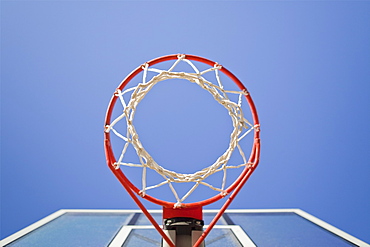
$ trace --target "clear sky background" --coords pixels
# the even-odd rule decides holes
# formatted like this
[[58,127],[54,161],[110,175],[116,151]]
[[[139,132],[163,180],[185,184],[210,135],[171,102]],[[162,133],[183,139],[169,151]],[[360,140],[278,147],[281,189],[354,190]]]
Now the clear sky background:
[[[144,62],[163,55],[181,53],[195,54],[221,63],[241,79],[251,92],[260,116],[262,149],[260,165],[230,208],[299,208],[365,241],[370,243],[370,129],[370,1],[41,1],[1,1],[1,239],[62,208],[132,209],[137,207],[106,166],[103,145],[103,129],[105,112],[111,96],[120,81],[131,71]],[[208,144],[198,146],[206,153],[212,153],[214,133],[212,124],[202,127],[209,131]],[[179,124],[176,139],[191,138],[194,132]],[[174,150],[166,146],[164,154],[188,150],[186,146],[172,145]],[[182,111],[174,112],[174,119],[182,118],[187,123],[191,122]],[[152,122],[168,121],[160,117]],[[164,144],[175,140],[163,140]]]

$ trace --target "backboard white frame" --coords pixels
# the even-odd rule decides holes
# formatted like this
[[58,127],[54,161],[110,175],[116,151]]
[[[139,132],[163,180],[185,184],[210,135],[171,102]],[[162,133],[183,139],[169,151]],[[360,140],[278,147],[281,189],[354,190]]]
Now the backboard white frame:
[[[107,246],[110,247],[121,247],[128,238],[129,235],[132,230],[137,229],[148,229],[155,230],[154,226],[148,225],[126,225],[128,226],[123,226],[111,243]],[[212,228],[215,229],[227,229],[231,230],[238,240],[243,247],[257,247],[240,226],[236,225],[217,225]],[[205,225],[204,227],[205,229],[209,226]]]
[[[361,247],[370,247],[370,245],[359,239],[305,212],[299,209],[229,209],[224,213],[294,213],[338,236],[348,241]],[[134,215],[136,213],[143,213],[139,210],[126,210],[84,209],[61,209],[42,219],[7,237],[0,241],[0,246],[4,246],[22,237],[44,225],[61,216],[66,213],[126,213]],[[127,225],[123,226],[109,245],[111,247],[122,246],[123,243],[127,238],[131,230],[136,229],[154,229],[153,225]],[[213,228],[230,229],[240,241],[243,246],[248,247],[255,247],[255,245],[241,227],[237,225],[217,225]],[[204,213],[217,213],[219,210],[203,210]],[[162,213],[162,210],[148,210],[152,214]]]

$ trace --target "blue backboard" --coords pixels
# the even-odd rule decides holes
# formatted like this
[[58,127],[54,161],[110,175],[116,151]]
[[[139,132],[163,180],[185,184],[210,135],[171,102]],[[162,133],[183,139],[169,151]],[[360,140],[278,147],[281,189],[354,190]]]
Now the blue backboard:
[[[139,246],[161,246],[161,237],[140,210],[60,210],[6,238],[1,241],[1,246],[11,247],[32,246],[66,246],[70,247],[79,246],[107,246],[111,247],[124,246],[134,247]],[[255,210],[240,210],[228,209],[205,240],[206,247],[220,246],[224,247],[251,246],[285,246],[324,246],[329,247],[366,246],[370,245],[346,233],[299,209]],[[204,210],[204,219],[206,228],[218,210]],[[161,210],[149,210],[160,225],[162,221]]]

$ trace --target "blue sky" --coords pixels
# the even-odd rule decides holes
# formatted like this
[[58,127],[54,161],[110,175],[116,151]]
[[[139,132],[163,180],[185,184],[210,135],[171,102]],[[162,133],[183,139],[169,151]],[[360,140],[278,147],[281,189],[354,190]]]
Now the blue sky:
[[[103,128],[105,112],[112,94],[122,79],[131,71],[144,62],[163,55],[181,53],[193,54],[205,57],[223,64],[243,81],[252,94],[260,116],[262,149],[260,165],[230,208],[299,208],[365,241],[370,243],[370,178],[369,154],[370,86],[370,1],[96,1],[1,1],[1,239],[59,209],[66,208],[137,208],[106,166],[103,145]],[[220,126],[217,121],[206,127],[208,144],[191,143],[206,153],[213,151],[213,130],[218,133]],[[194,133],[186,128],[191,122],[182,111],[174,111],[173,119],[183,118],[187,125],[180,126],[176,140],[188,140]],[[163,148],[168,153],[188,152],[188,146],[169,145]],[[159,114],[153,122],[165,121]],[[173,139],[162,143],[172,143]],[[157,206],[148,204],[151,209]]]

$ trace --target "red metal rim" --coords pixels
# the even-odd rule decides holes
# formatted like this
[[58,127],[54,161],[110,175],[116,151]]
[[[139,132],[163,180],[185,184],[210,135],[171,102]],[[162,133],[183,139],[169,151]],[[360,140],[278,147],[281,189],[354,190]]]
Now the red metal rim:
[[[251,154],[248,162],[253,165],[245,167],[237,179],[225,190],[228,194],[234,190],[245,178],[250,176],[257,166],[259,161],[260,149],[260,133],[258,128],[254,132],[254,141]],[[111,147],[110,134],[109,132],[104,132],[104,142],[106,158],[108,166],[120,182],[128,187],[137,194],[141,191],[128,179],[120,169],[115,169],[114,164],[116,160]],[[205,206],[225,197],[220,194],[199,202],[187,203],[183,203],[182,206],[187,208],[194,207]],[[251,110],[254,126],[259,126],[259,121],[257,111],[253,101],[249,93],[245,96]],[[122,91],[129,82],[143,70],[143,66],[139,66],[126,77],[121,83],[118,88]],[[114,106],[118,97],[113,94],[106,113],[105,122],[105,126],[110,125],[112,112],[113,112]],[[224,67],[219,70],[226,75],[242,90],[247,91],[247,89],[237,77]],[[169,202],[155,198],[147,194],[142,197],[152,202],[167,208],[173,208],[175,204],[174,202]],[[177,54],[159,57],[146,63],[150,66],[163,62],[171,60],[177,60],[180,56]],[[185,55],[185,59],[201,62],[213,67],[217,63],[205,58],[193,55]]]

